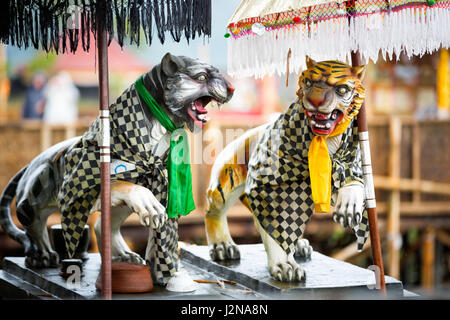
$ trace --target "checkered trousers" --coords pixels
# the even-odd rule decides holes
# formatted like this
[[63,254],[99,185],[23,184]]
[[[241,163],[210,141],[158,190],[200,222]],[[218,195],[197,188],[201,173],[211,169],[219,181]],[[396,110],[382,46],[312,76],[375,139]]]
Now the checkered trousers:
[[[115,174],[110,177],[112,182],[117,180],[128,181],[148,188],[163,206],[167,205],[168,174],[165,165],[165,160],[152,154],[152,150],[154,146],[149,138],[150,134],[146,119],[136,91],[133,84],[110,107],[111,158],[115,160],[121,160],[135,165],[136,169]],[[79,142],[65,154],[64,180],[58,195],[58,200],[62,216],[62,225],[68,253],[72,256],[77,246],[90,211],[100,192],[100,158],[99,149],[100,133],[99,118],[97,118]],[[159,246],[154,246],[155,250],[170,250],[174,252],[167,252],[168,257],[156,260],[157,267],[168,272],[172,275],[176,270],[176,265],[172,258],[177,252],[177,223],[170,222],[155,232],[156,237],[161,237]]]
[[[295,103],[267,129],[259,139],[257,148],[250,158],[245,191],[253,213],[261,225],[272,238],[288,253],[295,252],[296,243],[303,233],[307,223],[314,211],[308,165],[308,150],[314,135],[309,127],[307,119],[299,103]],[[336,198],[338,189],[351,181],[363,181],[361,166],[361,156],[358,142],[357,127],[352,123],[343,135],[341,148],[332,157],[332,185],[333,198]],[[362,247],[368,235],[367,214],[365,210],[361,224],[354,229],[358,238],[358,246]]]
[[178,269],[178,218],[168,218],[166,223],[158,230],[149,230],[150,234],[148,240],[145,258],[150,267],[153,282],[163,285],[166,285],[169,280]]

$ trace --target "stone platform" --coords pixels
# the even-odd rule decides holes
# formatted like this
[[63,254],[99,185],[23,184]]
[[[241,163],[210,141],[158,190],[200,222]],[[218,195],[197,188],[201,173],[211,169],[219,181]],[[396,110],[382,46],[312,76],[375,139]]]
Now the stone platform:
[[[307,261],[297,259],[298,263],[305,268],[307,277],[305,283],[283,283],[272,278],[268,273],[267,258],[263,244],[239,245],[241,259],[236,261],[218,262],[210,261],[208,246],[191,246],[181,251],[181,259],[202,269],[229,280],[235,281],[253,290],[278,299],[296,299],[300,298],[309,299],[371,299],[379,297],[377,290],[370,290],[369,287],[374,287],[375,283],[374,271],[361,268],[351,264],[331,258],[317,252],[313,251],[311,260]],[[385,276],[388,298],[403,298],[403,285],[399,280]]]
[[[197,283],[197,290],[189,293],[175,293],[155,285],[153,292],[136,294],[113,294],[113,299],[137,299],[141,300],[168,299],[210,300],[285,299],[366,299],[381,298],[376,290],[371,290],[367,287],[375,284],[375,277],[372,271],[330,258],[314,251],[310,261],[298,261],[306,268],[307,278],[305,283],[286,284],[275,280],[270,277],[267,270],[267,258],[262,244],[255,245],[240,245],[241,260],[227,263],[217,263],[210,260],[207,246],[190,246],[181,250],[181,267],[185,269],[194,280],[207,280],[214,281],[218,279],[234,280],[238,285],[225,285],[224,289],[214,284]],[[33,269],[25,267],[23,257],[6,257],[3,262],[3,268],[0,272],[0,297],[7,298],[48,299],[100,299],[100,294],[95,287],[95,282],[98,276],[100,268],[100,254],[89,254],[89,259],[83,264],[83,276],[78,288],[69,288],[66,282],[59,274],[60,268]],[[388,298],[400,299],[405,297],[402,282],[386,276]]]

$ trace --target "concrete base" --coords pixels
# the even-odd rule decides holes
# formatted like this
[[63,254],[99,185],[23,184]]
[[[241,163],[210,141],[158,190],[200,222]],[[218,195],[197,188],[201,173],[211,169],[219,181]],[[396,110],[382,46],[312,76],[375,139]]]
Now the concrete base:
[[[81,281],[78,286],[72,287],[60,274],[60,268],[33,269],[25,267],[23,257],[6,257],[3,261],[3,270],[0,270],[0,297],[4,299],[44,299],[48,300],[69,299],[77,299],[86,300],[101,299],[101,293],[95,288],[95,283],[100,271],[101,259],[99,254],[89,254],[89,259],[83,264]],[[113,299],[122,300],[156,300],[160,299],[187,300],[243,300],[263,298],[264,296],[246,288],[239,284],[235,286],[227,285],[223,289],[214,284],[204,284],[196,283],[197,291],[186,293],[180,293],[168,291],[162,286],[154,285],[153,291],[148,293],[124,294],[113,294]],[[181,268],[185,269],[194,280],[203,280],[216,281],[216,276],[186,262],[181,261]]]
[[[375,286],[375,273],[370,270],[361,268],[351,264],[331,258],[314,251],[310,261],[297,260],[306,270],[306,281],[302,283],[283,283],[273,279],[268,273],[267,256],[263,244],[239,245],[241,259],[236,261],[218,262],[210,261],[208,246],[189,246],[181,252],[181,259],[228,280],[235,281],[255,291],[280,299],[296,299],[300,298],[313,299],[372,299],[380,297],[379,292],[368,288]],[[401,282],[393,278],[385,276],[388,298],[403,298],[403,286]]]
[[[371,290],[367,287],[375,284],[374,272],[340,261],[325,256],[314,251],[311,261],[304,262],[298,261],[306,268],[307,278],[305,283],[282,283],[271,278],[268,272],[266,254],[262,244],[255,245],[239,245],[242,260],[224,263],[213,262],[209,257],[209,250],[207,246],[191,246],[181,250],[181,267],[185,269],[194,280],[205,280],[214,281],[221,279],[236,281],[237,285],[228,284],[221,288],[215,284],[197,283],[197,290],[189,293],[181,293],[171,292],[160,286],[155,285],[154,289],[151,293],[129,294],[113,294],[113,299],[183,299],[187,300],[196,299],[216,300],[221,299],[242,300],[253,299],[367,299],[382,298],[377,290]],[[64,279],[60,275],[60,268],[33,269],[25,267],[23,257],[8,257],[3,260],[3,269],[0,273],[0,297],[7,298],[46,299],[101,299],[100,292],[96,290],[95,284],[100,268],[101,262],[99,254],[89,254],[89,258],[83,265],[83,271],[81,281],[78,286],[74,288]],[[400,299],[404,297],[404,290],[401,282],[390,277],[386,277],[388,298]]]

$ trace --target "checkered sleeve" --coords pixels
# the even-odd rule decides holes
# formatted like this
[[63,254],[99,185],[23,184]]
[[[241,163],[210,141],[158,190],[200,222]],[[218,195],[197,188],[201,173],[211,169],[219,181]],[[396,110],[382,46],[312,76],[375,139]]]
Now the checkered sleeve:
[[61,222],[67,250],[70,257],[73,255],[77,247],[88,218],[89,212],[100,192],[100,184],[99,151],[90,150],[85,148],[74,148],[65,155],[66,164],[63,182],[58,195],[58,200],[62,218]]
[[[362,165],[361,152],[359,144],[358,128],[354,120],[352,123],[343,135],[342,144],[340,148],[333,157],[332,161],[333,171],[332,177],[333,181],[333,192],[336,198],[339,189],[352,181],[360,181],[364,186],[364,179],[362,169]],[[368,213],[364,203],[364,207],[362,217],[360,224],[354,227],[353,230],[357,239],[357,249],[361,251],[369,235]]]
[[332,156],[332,169],[333,193],[337,192],[338,189],[353,181],[358,181],[364,184],[362,169],[362,165],[361,152],[359,144],[358,131],[356,124],[352,122],[344,133],[342,140],[342,144],[338,151]]

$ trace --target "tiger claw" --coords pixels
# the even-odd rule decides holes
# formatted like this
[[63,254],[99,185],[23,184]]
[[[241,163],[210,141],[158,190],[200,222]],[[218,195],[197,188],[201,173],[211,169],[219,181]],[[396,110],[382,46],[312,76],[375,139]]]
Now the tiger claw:
[[236,260],[240,259],[240,253],[238,247],[233,243],[227,242],[223,242],[218,244],[214,244],[210,250],[210,256],[212,260],[216,260],[220,261],[227,260]]

